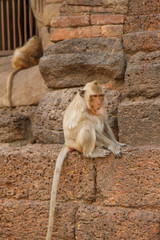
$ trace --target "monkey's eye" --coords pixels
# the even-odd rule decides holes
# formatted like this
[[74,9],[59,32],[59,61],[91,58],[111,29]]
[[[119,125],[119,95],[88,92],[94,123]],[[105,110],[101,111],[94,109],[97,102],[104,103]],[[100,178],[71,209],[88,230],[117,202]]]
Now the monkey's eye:
[[100,94],[102,95],[99,95],[99,97],[104,97],[104,94]]
[[97,95],[91,95],[96,98],[97,97],[99,96]]

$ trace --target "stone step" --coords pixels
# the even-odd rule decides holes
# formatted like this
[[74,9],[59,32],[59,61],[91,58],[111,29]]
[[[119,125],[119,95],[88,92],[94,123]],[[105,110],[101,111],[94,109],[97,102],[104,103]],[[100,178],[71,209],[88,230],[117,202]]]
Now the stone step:
[[[63,166],[60,179],[57,202],[55,223],[53,235],[53,240],[76,239],[91,239],[95,240],[99,238],[112,240],[121,238],[126,239],[159,239],[160,203],[159,186],[160,188],[160,170],[159,165],[160,147],[149,146],[147,147],[127,147],[122,150],[123,155],[121,159],[116,159],[112,154],[103,159],[87,159],[77,152],[70,153]],[[0,161],[1,165],[0,172],[0,206],[1,224],[0,235],[2,240],[15,239],[19,240],[24,239],[45,239],[47,226],[51,185],[56,157],[62,145],[44,145],[36,144],[18,148],[2,149],[0,153]]]

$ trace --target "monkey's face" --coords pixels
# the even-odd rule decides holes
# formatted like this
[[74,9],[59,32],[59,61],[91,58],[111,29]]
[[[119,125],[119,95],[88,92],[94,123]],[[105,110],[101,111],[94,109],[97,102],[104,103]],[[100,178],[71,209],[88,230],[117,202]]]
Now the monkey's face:
[[104,104],[104,94],[97,94],[93,95],[90,95],[90,100],[91,110],[93,110],[95,112],[99,111],[103,106]]

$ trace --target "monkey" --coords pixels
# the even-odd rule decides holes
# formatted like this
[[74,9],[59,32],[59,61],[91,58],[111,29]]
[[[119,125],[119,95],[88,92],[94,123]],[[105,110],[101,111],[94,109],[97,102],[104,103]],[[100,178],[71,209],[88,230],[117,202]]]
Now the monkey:
[[[117,157],[121,157],[120,148],[127,145],[118,142],[115,137],[108,123],[105,102],[105,93],[104,89],[97,81],[93,81],[86,84],[84,88],[78,91],[75,97],[69,105],[66,110],[64,114],[63,123],[64,136],[65,142],[61,150],[57,159],[54,173],[52,185],[50,205],[49,216],[49,220],[47,233],[46,240],[51,240],[52,236],[52,231],[54,220],[54,215],[56,203],[56,198],[58,183],[63,162],[67,155],[69,151],[73,149],[83,153],[83,156],[90,158],[103,157],[107,156],[111,152]],[[106,148],[110,151],[108,151],[103,148]]]
[[9,106],[10,107],[12,107],[12,99],[11,101],[12,95],[12,85],[13,79],[16,73],[23,69],[26,69],[33,66],[37,65],[39,62],[40,57],[42,57],[43,51],[42,53],[42,48],[41,39],[37,36],[33,36],[21,47],[15,49],[11,62],[12,62],[12,70],[7,80],[7,98]]

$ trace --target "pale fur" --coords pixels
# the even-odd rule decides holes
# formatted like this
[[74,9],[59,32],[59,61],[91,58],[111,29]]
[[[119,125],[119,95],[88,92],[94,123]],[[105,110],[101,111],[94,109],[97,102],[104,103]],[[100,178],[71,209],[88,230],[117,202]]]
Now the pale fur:
[[59,155],[57,159],[55,171],[56,176],[53,181],[52,186],[51,202],[50,207],[49,222],[46,240],[52,240],[52,234],[54,214],[56,205],[56,201],[57,187],[59,176],[61,169],[64,160],[70,148],[77,150],[83,153],[84,156],[93,158],[98,157],[104,157],[110,153],[104,149],[100,148],[95,149],[95,145],[100,147],[104,146],[111,150],[117,157],[120,157],[120,147],[125,145],[117,142],[107,120],[107,114],[105,110],[105,100],[100,110],[94,111],[91,107],[90,100],[90,96],[104,93],[103,89],[96,81],[86,84],[86,85],[82,91],[84,92],[84,96],[82,96],[79,91],[67,108],[64,115],[63,123],[63,127],[65,140],[65,144]]
[[41,56],[42,56],[42,47],[40,38],[38,36],[34,36],[28,40],[25,45],[16,49],[15,50],[11,61],[12,63],[12,71],[9,75],[8,79],[7,80],[7,98],[9,107],[12,107],[12,91],[13,79],[16,73],[23,69],[24,69],[37,65]]

